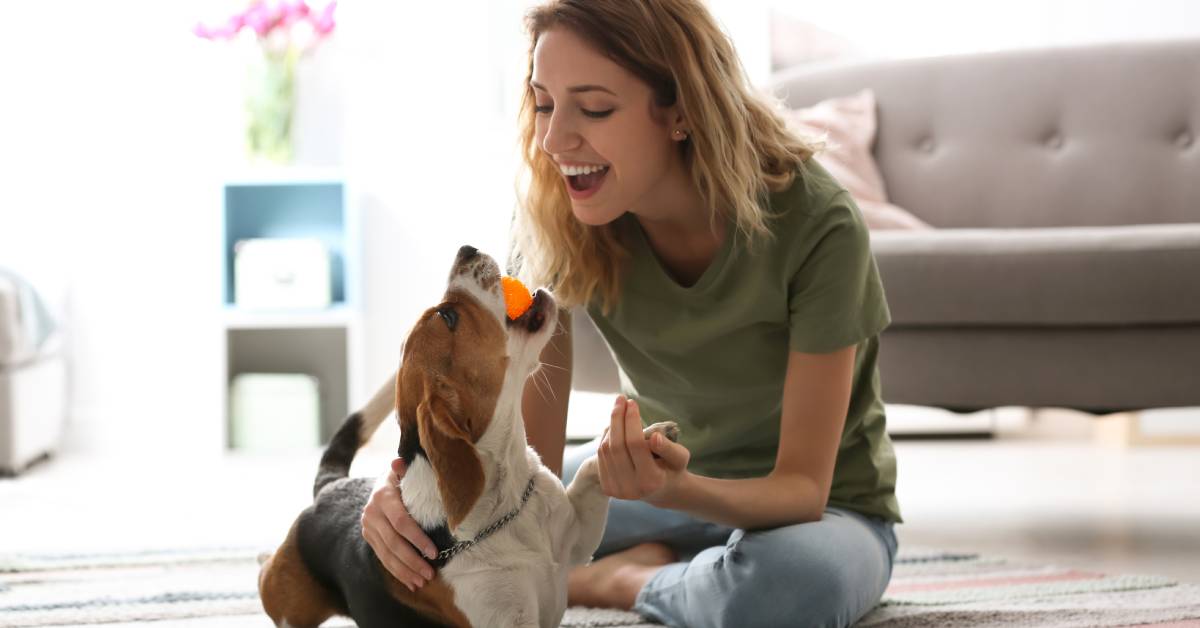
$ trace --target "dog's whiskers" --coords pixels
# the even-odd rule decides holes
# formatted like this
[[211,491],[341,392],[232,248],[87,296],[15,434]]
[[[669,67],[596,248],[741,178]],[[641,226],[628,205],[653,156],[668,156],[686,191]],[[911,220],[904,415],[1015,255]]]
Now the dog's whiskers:
[[549,390],[550,398],[557,399],[552,385],[549,379],[549,375],[540,367],[551,366],[544,363],[539,363],[539,367],[531,374],[535,387],[544,400],[550,400],[541,384],[545,384],[545,389]]

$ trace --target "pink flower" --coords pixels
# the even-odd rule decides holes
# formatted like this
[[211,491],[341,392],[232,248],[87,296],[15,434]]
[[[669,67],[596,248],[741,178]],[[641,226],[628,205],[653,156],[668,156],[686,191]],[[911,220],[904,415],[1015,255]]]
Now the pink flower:
[[240,29],[240,24],[235,24],[231,22],[230,24],[214,28],[209,27],[201,23],[197,23],[193,28],[193,34],[199,37],[210,40],[224,40],[231,39]]
[[253,29],[260,38],[265,37],[270,31],[273,25],[271,13],[265,2],[260,1],[249,7],[241,17],[246,25]]
[[336,26],[333,16],[334,11],[336,7],[336,1],[330,1],[324,8],[320,14],[313,21],[313,27],[320,36],[328,35]]
[[195,24],[192,29],[193,34],[201,38],[211,40],[232,40],[242,29],[247,27],[253,30],[260,42],[265,42],[269,39],[287,42],[295,37],[293,29],[300,28],[306,30],[310,27],[319,38],[326,36],[335,29],[334,12],[337,1],[331,1],[322,8],[319,13],[314,11],[305,0],[257,0],[243,12],[230,17],[224,26],[211,27],[202,23]]
[[300,21],[309,16],[311,9],[304,0],[297,0],[297,1],[283,4],[283,20],[285,24],[290,25]]

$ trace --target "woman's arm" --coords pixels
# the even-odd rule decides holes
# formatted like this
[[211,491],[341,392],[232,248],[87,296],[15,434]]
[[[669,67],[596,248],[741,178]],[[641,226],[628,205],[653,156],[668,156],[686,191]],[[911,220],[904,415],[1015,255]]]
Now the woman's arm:
[[545,465],[561,477],[565,441],[566,421],[571,387],[572,367],[572,341],[570,312],[562,309],[559,316],[559,328],[543,350],[540,358],[543,365],[526,383],[523,393],[522,410],[527,439],[530,445],[537,451]]
[[740,528],[755,529],[820,520],[828,499],[836,457],[849,404],[856,349],[852,346],[827,354],[790,353],[784,389],[779,450],[774,470],[766,477],[736,480],[707,478],[685,471],[690,455],[683,446],[661,439],[643,440],[636,403],[618,399],[609,431],[600,448],[601,483],[610,496],[627,499],[642,499],[656,506],[684,511],[702,519]]

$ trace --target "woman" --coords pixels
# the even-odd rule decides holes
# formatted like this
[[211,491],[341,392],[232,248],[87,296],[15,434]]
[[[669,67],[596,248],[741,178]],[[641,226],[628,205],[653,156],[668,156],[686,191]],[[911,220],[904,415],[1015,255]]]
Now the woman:
[[[622,368],[622,388],[604,435],[562,460],[570,376],[570,335],[564,332],[543,353],[552,391],[529,384],[523,397],[527,435],[545,462],[568,482],[584,458],[598,454],[603,488],[613,499],[604,539],[593,563],[569,574],[570,604],[630,609],[672,626],[845,626],[857,621],[879,601],[890,577],[896,546],[895,458],[887,436],[877,368],[878,336],[890,320],[864,222],[848,194],[811,158],[814,147],[790,133],[770,102],[752,92],[732,45],[697,0],[554,0],[529,14],[530,64],[522,121],[523,153],[529,176],[515,226],[514,268],[532,284],[551,283],[561,304],[584,305]],[[433,574],[413,549],[433,547],[402,509],[396,470],[377,489],[364,514],[364,534],[391,573],[417,587]],[[682,427],[680,444],[641,438],[643,424],[674,419]]]

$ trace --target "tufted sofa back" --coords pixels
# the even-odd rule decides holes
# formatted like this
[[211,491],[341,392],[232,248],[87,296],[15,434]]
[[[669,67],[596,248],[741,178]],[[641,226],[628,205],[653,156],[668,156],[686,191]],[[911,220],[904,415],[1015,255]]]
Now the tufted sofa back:
[[800,107],[870,87],[878,99],[878,135],[874,152],[892,201],[939,228],[1006,228],[1181,223],[1200,223],[1200,39],[1168,42],[1112,44],[795,69],[779,76],[772,89],[792,107]]

